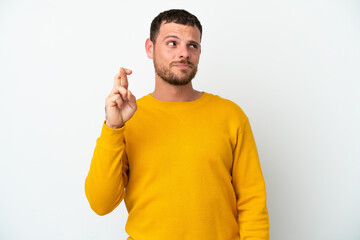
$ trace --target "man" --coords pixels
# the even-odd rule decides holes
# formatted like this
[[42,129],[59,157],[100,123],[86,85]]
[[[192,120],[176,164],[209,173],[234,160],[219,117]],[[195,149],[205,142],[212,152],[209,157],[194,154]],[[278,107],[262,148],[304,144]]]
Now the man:
[[85,184],[86,195],[93,210],[100,215],[104,215],[116,208],[123,199],[129,214],[125,229],[131,240],[199,240],[208,240],[269,239],[269,225],[264,181],[254,139],[248,119],[238,105],[219,96],[193,89],[191,80],[195,77],[201,51],[202,26],[195,16],[183,10],[169,10],[159,14],[152,22],[150,37],[145,44],[147,56],[153,60],[155,71],[155,91],[137,100],[128,89],[127,76],[133,72],[128,69],[120,68],[120,72],[115,76],[114,87],[106,100],[106,116],[100,137],[98,138],[90,168]]

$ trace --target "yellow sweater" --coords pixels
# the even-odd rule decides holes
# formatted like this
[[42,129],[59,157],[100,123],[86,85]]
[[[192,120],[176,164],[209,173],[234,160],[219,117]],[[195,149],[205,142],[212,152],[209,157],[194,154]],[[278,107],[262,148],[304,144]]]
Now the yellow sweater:
[[91,207],[97,214],[104,215],[116,208],[123,199],[129,214],[125,228],[130,240],[244,240],[269,239],[269,223],[267,210],[265,185],[254,139],[248,119],[239,106],[229,100],[205,92],[199,99],[187,102],[165,102],[156,99],[149,94],[137,100],[138,108],[134,115],[122,128],[112,129],[103,124],[101,135],[97,140],[89,172],[85,182],[85,192]]

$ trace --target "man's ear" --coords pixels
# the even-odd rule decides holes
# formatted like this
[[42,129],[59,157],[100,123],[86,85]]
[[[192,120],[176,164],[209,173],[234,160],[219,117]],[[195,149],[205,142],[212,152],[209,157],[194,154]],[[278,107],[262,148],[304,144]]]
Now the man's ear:
[[151,42],[150,38],[148,38],[145,43],[145,48],[148,58],[153,59],[153,51],[154,45],[152,41]]

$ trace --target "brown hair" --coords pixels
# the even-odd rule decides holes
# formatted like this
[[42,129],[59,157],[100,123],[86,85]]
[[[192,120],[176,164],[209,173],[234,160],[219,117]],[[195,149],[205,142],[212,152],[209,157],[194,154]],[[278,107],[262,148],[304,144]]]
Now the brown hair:
[[163,22],[167,23],[171,23],[171,22],[180,24],[184,25],[195,26],[200,30],[200,39],[201,41],[202,31],[202,26],[200,22],[195,15],[192,14],[182,9],[172,9],[160,13],[159,15],[154,18],[151,24],[150,31],[150,40],[155,43],[160,27]]

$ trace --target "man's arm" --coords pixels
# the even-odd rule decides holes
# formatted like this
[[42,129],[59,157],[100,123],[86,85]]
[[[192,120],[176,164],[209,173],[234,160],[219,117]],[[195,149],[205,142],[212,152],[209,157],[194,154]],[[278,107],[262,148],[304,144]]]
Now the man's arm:
[[128,163],[125,148],[125,139],[124,135],[125,127],[125,122],[131,118],[137,109],[136,99],[128,89],[128,84],[127,75],[132,74],[131,70],[120,68],[120,72],[115,76],[113,88],[105,102],[106,120],[103,124],[101,135],[97,140],[89,172],[85,182],[85,192],[90,205],[95,212],[100,215],[104,215],[110,212],[117,207],[124,197],[124,190],[128,181]]
[[266,191],[257,150],[253,134],[248,120],[247,118],[242,128],[238,130],[238,136],[237,143],[233,152],[234,160],[232,172],[232,178],[237,200],[238,220],[240,234],[241,240],[262,240],[269,239],[269,221],[266,200]]
[[97,143],[93,155],[89,172],[85,182],[85,192],[91,207],[97,214],[102,215],[108,214],[116,208],[124,198],[124,189],[127,185],[128,179],[127,170],[128,172],[128,164],[125,150],[124,133],[125,126],[118,129],[113,129],[107,126],[104,120],[101,136],[97,139]]

